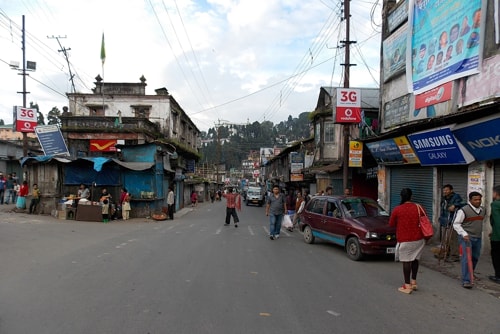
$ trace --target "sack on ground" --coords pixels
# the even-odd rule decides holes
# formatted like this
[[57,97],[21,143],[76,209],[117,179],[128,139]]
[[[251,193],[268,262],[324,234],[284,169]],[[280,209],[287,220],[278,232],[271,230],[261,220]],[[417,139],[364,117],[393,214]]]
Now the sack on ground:
[[293,226],[292,219],[291,221],[290,215],[286,214],[285,213],[283,220],[283,224],[282,222],[283,227],[288,228],[292,228]]

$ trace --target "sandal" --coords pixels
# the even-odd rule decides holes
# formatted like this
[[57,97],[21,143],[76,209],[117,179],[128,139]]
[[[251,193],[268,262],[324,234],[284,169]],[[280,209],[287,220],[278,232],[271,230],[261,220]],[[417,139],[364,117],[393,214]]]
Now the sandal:
[[415,291],[419,288],[418,287],[416,280],[411,280],[411,287],[413,291]]
[[398,291],[402,292],[403,293],[410,294],[414,291],[413,290],[410,284],[403,284],[403,286],[399,288],[398,287]]

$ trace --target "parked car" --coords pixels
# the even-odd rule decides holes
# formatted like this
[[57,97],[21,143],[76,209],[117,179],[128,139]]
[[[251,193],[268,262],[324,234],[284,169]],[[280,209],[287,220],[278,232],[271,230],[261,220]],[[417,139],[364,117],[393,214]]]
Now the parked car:
[[300,216],[300,229],[303,233],[304,241],[309,244],[314,243],[316,237],[344,247],[349,258],[353,260],[359,260],[366,254],[393,254],[396,246],[396,229],[388,225],[389,215],[377,202],[370,198],[350,196],[314,196],[307,204]]
[[265,201],[265,197],[264,190],[262,187],[257,187],[249,186],[247,191],[246,198],[246,205],[255,204],[259,206],[263,205]]

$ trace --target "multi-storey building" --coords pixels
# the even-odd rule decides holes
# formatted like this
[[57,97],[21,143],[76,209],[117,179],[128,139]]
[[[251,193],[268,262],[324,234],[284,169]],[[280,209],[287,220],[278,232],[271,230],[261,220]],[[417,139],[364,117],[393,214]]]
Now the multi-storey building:
[[433,0],[419,1],[405,0],[401,1],[385,0],[383,10],[380,135],[365,140],[365,144],[378,163],[379,201],[389,210],[399,204],[401,188],[408,187],[413,190],[414,200],[423,204],[428,212],[437,223],[442,185],[452,184],[456,192],[466,199],[469,192],[478,191],[483,194],[484,206],[489,204],[493,185],[500,184],[500,116],[500,82],[499,27],[494,22],[499,10],[493,1],[470,0],[449,2]]
[[[190,194],[191,189],[184,184],[185,174],[194,172],[195,163],[199,158],[199,130],[176,101],[165,88],[157,89],[155,95],[146,95],[146,79],[142,76],[139,83],[105,83],[98,75],[92,93],[68,93],[69,108],[65,108],[61,118],[61,130],[68,148],[69,158],[49,160],[58,168],[49,172],[58,182],[51,182],[43,168],[32,169],[32,182],[39,183],[46,198],[54,197],[58,198],[66,194],[76,194],[77,187],[82,183],[92,188],[95,194],[91,200],[97,201],[102,188],[107,188],[116,201],[119,197],[121,188],[126,188],[132,195],[132,216],[150,216],[153,211],[159,211],[166,206],[167,187],[175,187],[177,209],[184,205],[185,193]],[[39,166],[49,161],[34,157],[22,163]]]

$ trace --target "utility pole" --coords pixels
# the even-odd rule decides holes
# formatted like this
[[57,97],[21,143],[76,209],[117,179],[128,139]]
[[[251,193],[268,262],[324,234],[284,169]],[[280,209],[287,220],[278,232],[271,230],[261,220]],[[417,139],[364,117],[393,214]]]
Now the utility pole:
[[220,135],[220,120],[218,126],[217,124],[216,133],[217,137],[216,150],[216,186],[218,189],[219,185],[219,168],[221,156],[221,152]]
[[[28,75],[26,72],[26,58],[25,35],[25,17],[26,16],[22,15],[22,63],[23,61],[22,67],[21,74],[19,74],[23,76],[23,91],[17,93],[21,93],[23,96],[23,108],[26,108],[26,102],[27,100],[26,95],[30,93],[26,91],[26,76]],[[27,132],[23,132],[23,155],[25,158],[28,154],[28,141]]]
[[58,52],[62,52],[67,62],[70,79],[72,86],[72,93],[76,93],[76,91],[73,78],[74,78],[74,75],[72,74],[71,67],[69,61],[69,57],[67,51],[69,51],[72,49],[70,48],[66,49],[66,48],[62,46],[59,39],[62,38],[66,38],[66,36],[47,36],[47,38],[52,39],[56,39],[59,45],[60,49]]
[[[340,42],[344,44],[345,50],[345,63],[340,65],[345,66],[344,71],[344,79],[343,77],[344,84],[344,88],[350,88],[350,67],[356,65],[350,63],[350,45],[356,42],[350,40],[350,0],[344,0],[344,18],[346,22],[346,39]],[[342,191],[348,187],[349,169],[349,148],[350,128],[350,124],[347,123],[343,125],[343,187]]]

